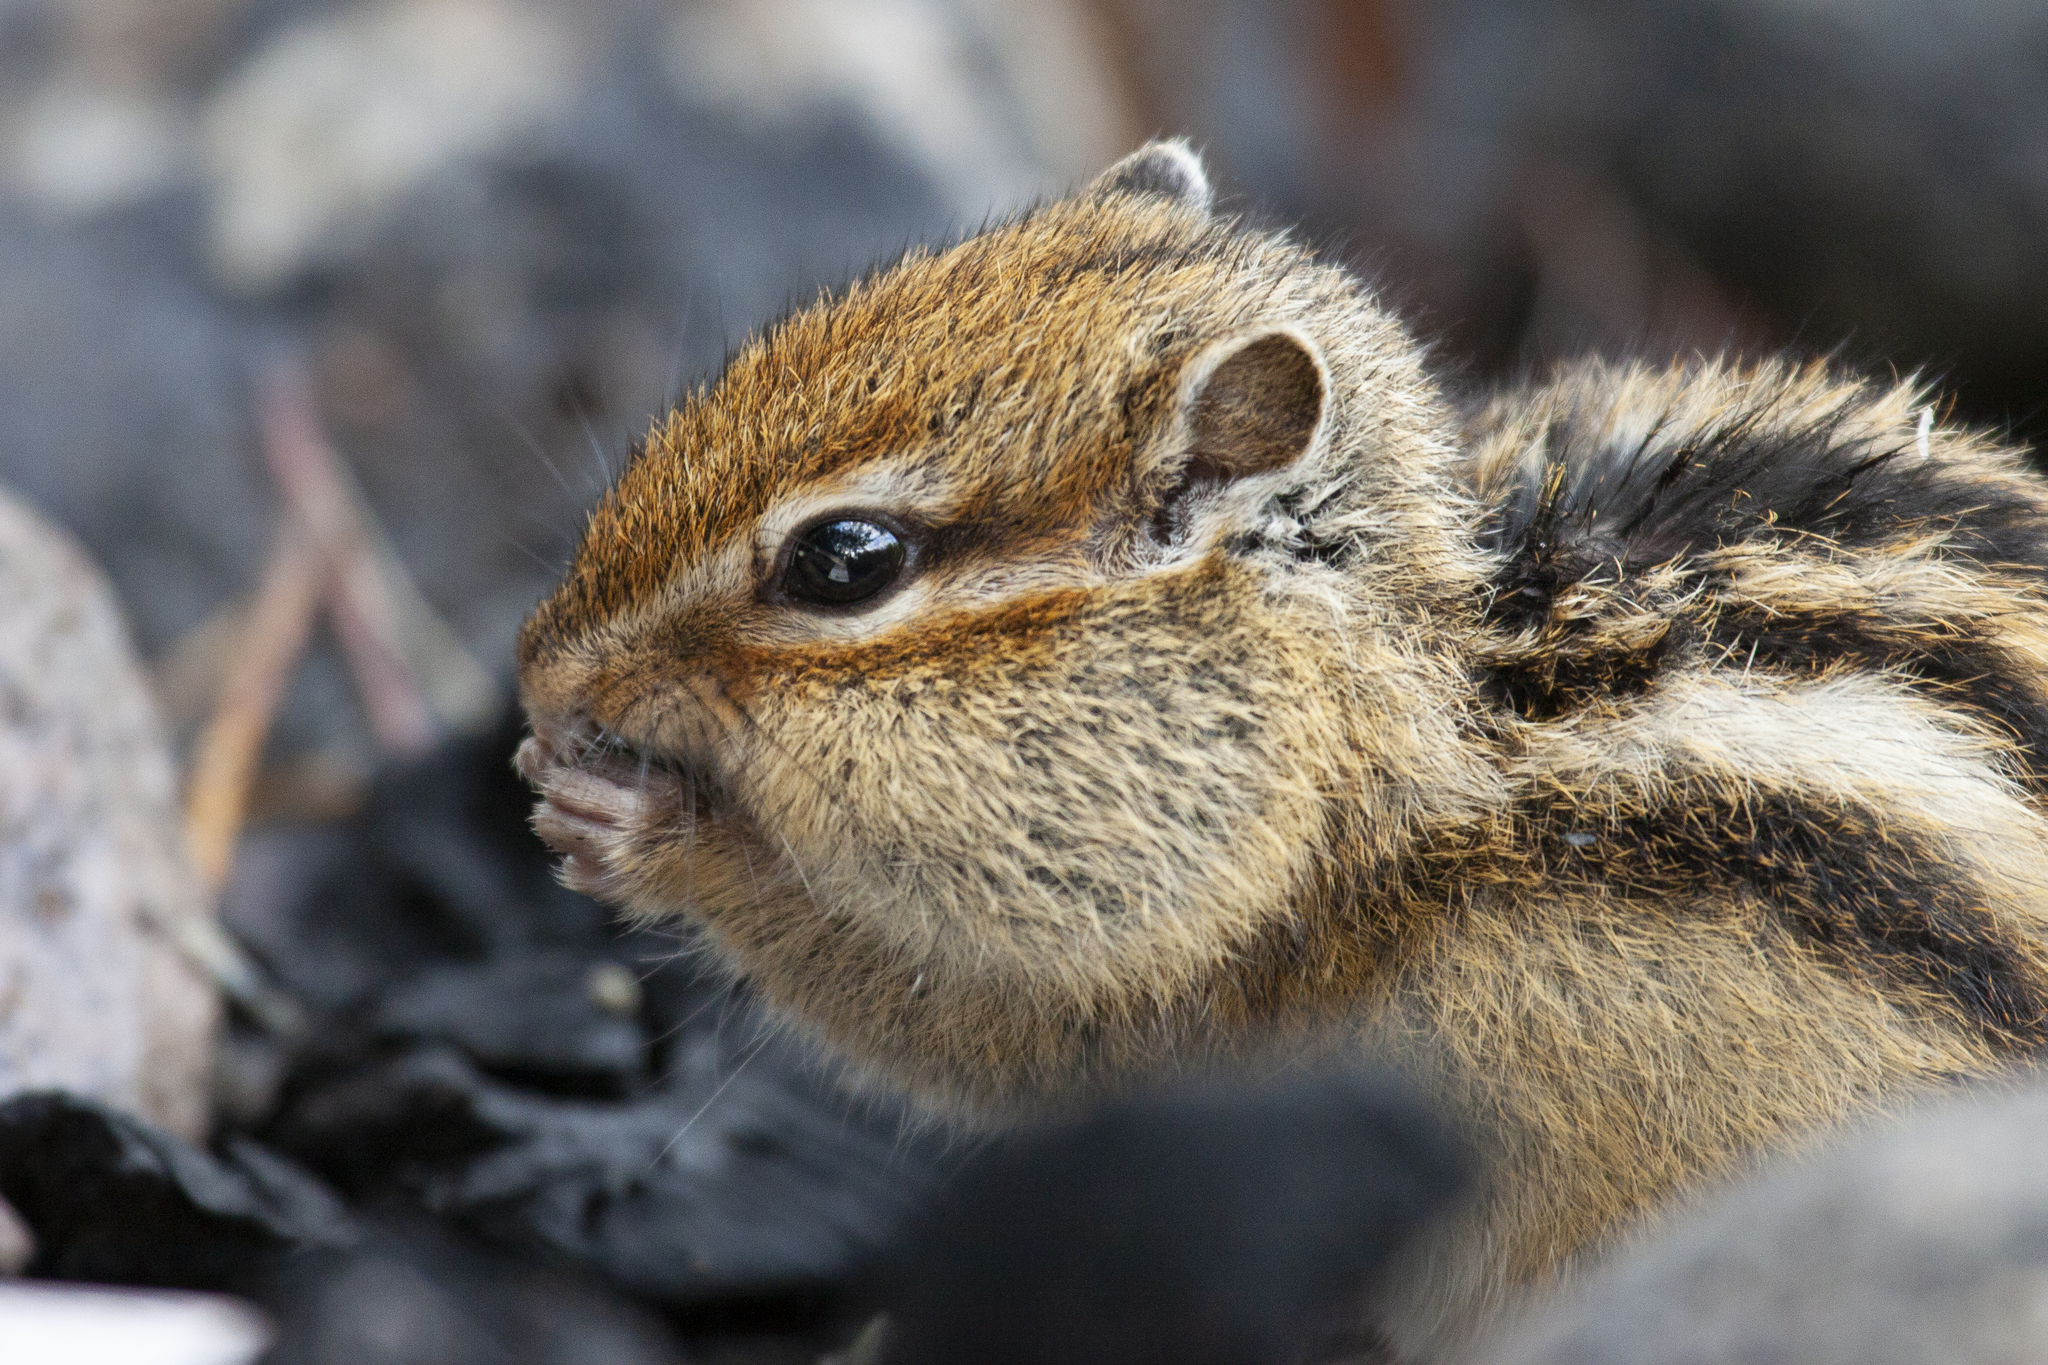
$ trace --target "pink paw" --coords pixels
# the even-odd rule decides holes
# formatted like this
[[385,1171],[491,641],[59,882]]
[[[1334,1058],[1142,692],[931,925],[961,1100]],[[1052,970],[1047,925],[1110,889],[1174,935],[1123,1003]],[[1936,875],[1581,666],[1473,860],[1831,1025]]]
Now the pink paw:
[[624,882],[633,848],[651,834],[661,811],[672,805],[677,778],[667,770],[643,763],[624,752],[584,742],[557,731],[540,730],[521,745],[514,765],[540,795],[532,821],[537,834],[563,858],[558,875],[566,886],[593,897],[613,901],[624,899]]

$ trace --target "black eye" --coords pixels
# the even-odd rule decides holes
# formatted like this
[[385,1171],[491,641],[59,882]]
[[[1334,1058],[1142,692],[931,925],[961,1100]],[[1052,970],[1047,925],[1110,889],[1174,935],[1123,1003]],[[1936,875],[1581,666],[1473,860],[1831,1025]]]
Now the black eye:
[[895,533],[875,523],[854,519],[823,522],[805,531],[798,539],[784,575],[783,590],[791,599],[828,605],[844,605],[870,598],[894,581],[906,561],[906,546]]

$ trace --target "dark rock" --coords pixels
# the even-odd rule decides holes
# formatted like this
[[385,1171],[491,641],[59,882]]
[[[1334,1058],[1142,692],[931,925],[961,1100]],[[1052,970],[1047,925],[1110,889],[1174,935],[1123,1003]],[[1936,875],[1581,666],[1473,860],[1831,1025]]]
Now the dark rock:
[[414,1207],[489,1241],[581,1268],[631,1293],[678,1308],[699,1309],[725,1302],[808,1296],[846,1281],[918,1204],[929,1182],[930,1157],[879,1115],[859,1116],[824,1097],[794,1059],[759,1039],[752,1059],[726,1074],[685,1078],[631,1104],[573,1101],[520,1090],[483,1075],[452,1050],[420,1050],[313,1090],[274,1129],[279,1142],[326,1173],[357,1200]]
[[233,1142],[217,1157],[98,1103],[55,1092],[35,1092],[0,1104],[0,1193],[34,1232],[36,1251],[28,1270],[33,1275],[120,1284],[212,1290],[249,1290],[287,1253],[310,1248],[343,1248],[360,1238],[361,1227],[330,1190],[286,1160],[247,1141]]
[[279,1324],[279,1337],[265,1365],[679,1365],[683,1358],[671,1332],[656,1315],[570,1276],[503,1255],[493,1255],[417,1232],[405,1239],[386,1239],[353,1251],[305,1256],[282,1270],[265,1297]]
[[610,964],[580,954],[545,951],[507,961],[443,968],[392,988],[378,1003],[374,1027],[380,1036],[403,1038],[442,1037],[452,1041],[480,1065],[496,1074],[531,1077],[550,1088],[623,1095],[644,1077],[647,1042],[637,1016],[621,1017],[598,994]]
[[51,1091],[0,1104],[0,1191],[33,1231],[36,1250],[27,1272],[41,1277],[240,1293],[263,1301],[279,1327],[271,1365],[671,1365],[682,1358],[662,1318],[596,1283],[564,1271],[459,1242],[416,1219],[383,1226],[352,1214],[333,1191],[286,1159],[246,1139],[230,1140],[216,1156],[97,1104]]
[[[555,884],[546,850],[526,826],[532,796],[510,768],[509,757],[522,731],[518,714],[509,711],[489,733],[453,740],[423,759],[380,776],[360,817],[336,830],[282,832],[254,842],[255,884],[229,896],[224,917],[290,991],[318,1012],[352,1022],[349,1036],[316,1040],[322,1050],[361,1057],[374,1040],[456,1042],[487,1066],[522,1075],[566,1074],[572,1088],[591,1071],[615,1083],[643,1073],[641,1023],[623,1018],[587,989],[593,969],[634,965],[617,941],[604,908]],[[491,999],[493,985],[524,997]]]
[[526,732],[523,715],[515,708],[507,708],[487,732],[453,740],[426,757],[381,775],[357,827],[363,843],[357,870],[439,917],[456,949],[482,956],[498,949],[544,944],[586,947],[607,944],[611,935],[609,911],[589,899],[560,887],[553,878],[553,857],[529,828],[534,794],[511,768],[511,755]]
[[1228,1085],[1119,1104],[1078,1125],[1024,1136],[993,1149],[961,1173],[884,1273],[880,1296],[898,1323],[897,1365],[1051,1365],[1167,1365],[1225,1365],[1347,1358],[1375,1347],[1358,1326],[1371,1275],[1458,1188],[1465,1165],[1457,1147],[1406,1089],[1389,1079],[1322,1075],[1278,1085]]

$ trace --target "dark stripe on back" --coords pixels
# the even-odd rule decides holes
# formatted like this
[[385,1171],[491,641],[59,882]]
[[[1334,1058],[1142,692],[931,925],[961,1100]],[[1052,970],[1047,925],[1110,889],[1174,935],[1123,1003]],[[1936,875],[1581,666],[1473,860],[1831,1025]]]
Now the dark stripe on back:
[[1786,424],[1763,394],[1755,406],[1691,432],[1676,432],[1667,418],[1633,446],[1602,445],[1570,419],[1585,418],[1596,432],[1600,413],[1574,413],[1548,426],[1544,440],[1552,456],[1540,478],[1525,479],[1493,509],[1484,537],[1506,560],[1496,585],[1496,601],[1513,601],[1522,587],[1550,590],[1604,568],[1623,577],[1676,558],[1746,541],[1789,541],[1817,535],[1848,549],[1891,543],[1916,532],[1943,531],[1950,536],[1943,552],[1986,564],[2048,573],[2048,527],[2037,490],[2017,481],[1987,480],[1972,468],[1938,460],[1919,461],[1913,435],[1882,446],[1846,434],[1847,412]]
[[1742,886],[1752,890],[1796,937],[1822,951],[1846,974],[1879,976],[1907,994],[1954,1010],[1997,1049],[2031,1053],[2048,1044],[2048,987],[2019,940],[1984,908],[1982,894],[1934,843],[1888,823],[1883,834],[1869,812],[1807,804],[1782,794],[1760,794],[1737,802],[1694,799],[1659,812],[1593,822],[1579,821],[1571,807],[1555,803],[1531,810],[1531,826],[1542,860],[1557,874],[1665,903],[1673,897],[1714,887]]
[[1533,720],[1552,719],[1589,703],[1642,694],[1669,665],[1686,657],[1686,647],[1699,641],[1702,633],[1694,623],[1681,615],[1670,615],[1663,631],[1647,643],[1630,644],[1599,634],[1600,621],[1589,621],[1534,650],[1518,650],[1490,661],[1481,680],[1483,694],[1496,704]]
[[1672,615],[1666,632],[1646,646],[1632,646],[1604,637],[1600,618],[1540,651],[1496,662],[1486,680],[1494,701],[1530,719],[1550,719],[1582,706],[1644,692],[1665,668],[1692,663],[1725,669],[1811,676],[1844,664],[1868,671],[1887,670],[1934,702],[1983,719],[2010,738],[2024,764],[2020,778],[2036,793],[2048,797],[2048,700],[1997,646],[1974,635],[1967,627],[1939,622],[1903,622],[1865,611],[1770,612],[1709,602],[1699,616]]

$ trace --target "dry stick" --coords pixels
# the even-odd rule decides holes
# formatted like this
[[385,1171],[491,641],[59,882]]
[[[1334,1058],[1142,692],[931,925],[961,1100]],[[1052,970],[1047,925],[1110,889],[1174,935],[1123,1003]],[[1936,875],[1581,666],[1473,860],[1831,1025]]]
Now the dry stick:
[[[209,909],[216,907],[228,881],[270,728],[306,650],[323,596],[333,598],[338,627],[380,742],[406,753],[431,741],[431,724],[402,657],[362,623],[363,586],[338,586],[361,576],[360,529],[336,489],[331,460],[301,374],[273,374],[261,389],[259,414],[264,454],[286,498],[285,512],[254,603],[244,607],[211,718],[196,744],[185,809],[188,848]],[[281,1036],[296,1035],[304,1020],[293,1002],[271,987],[210,913],[203,921],[172,926],[179,945],[222,989]]]
[[347,468],[324,433],[304,371],[294,368],[275,371],[272,387],[279,407],[276,436],[266,449],[280,485],[309,522],[334,533],[321,542],[335,556],[328,602],[381,741],[395,754],[415,752],[423,713],[430,729],[466,732],[486,727],[504,703],[499,683],[469,655],[457,633],[442,619],[417,586]]
[[288,521],[279,535],[237,646],[234,663],[212,716],[196,746],[186,805],[187,840],[193,863],[210,902],[224,889],[271,723],[307,645],[318,608],[322,582],[321,557],[296,522]]
[[235,650],[235,660],[213,714],[197,743],[185,807],[186,842],[210,912],[204,917],[170,926],[180,946],[220,987],[279,1034],[291,1034],[299,1027],[299,1015],[292,1003],[267,986],[256,969],[211,914],[225,888],[270,725],[304,653],[318,609],[323,578],[321,554],[295,518],[288,518],[280,531]]
[[437,738],[435,721],[424,690],[403,646],[401,613],[361,516],[339,469],[338,458],[322,431],[310,384],[302,368],[293,365],[276,368],[261,389],[263,450],[277,485],[322,552],[332,618],[377,743],[385,752],[402,757],[427,751]]
[[[215,711],[197,746],[186,808],[187,840],[209,904],[216,905],[228,879],[269,729],[308,642],[324,596],[377,739],[386,752],[408,756],[430,747],[437,735],[433,709],[412,659],[423,656],[443,711],[458,727],[484,720],[496,706],[495,686],[419,593],[378,528],[321,428],[311,388],[301,367],[274,369],[261,388],[259,414],[264,455],[288,507],[256,601],[249,606]],[[171,927],[179,944],[225,991],[281,1036],[295,1036],[305,1024],[295,1003],[268,985],[231,937],[210,917]]]
[[333,464],[340,486],[348,496],[397,619],[398,643],[418,674],[434,716],[441,726],[460,733],[486,729],[497,717],[505,700],[499,683],[470,654],[455,630],[442,618],[420,590],[344,464]]
[[234,660],[236,648],[246,631],[253,598],[245,595],[222,604],[196,625],[183,632],[150,666],[158,704],[172,730],[182,732],[211,716]]

